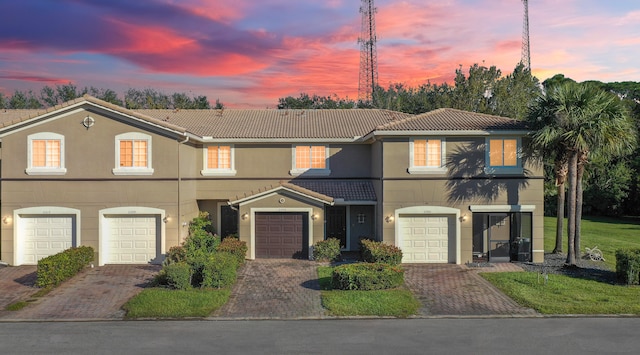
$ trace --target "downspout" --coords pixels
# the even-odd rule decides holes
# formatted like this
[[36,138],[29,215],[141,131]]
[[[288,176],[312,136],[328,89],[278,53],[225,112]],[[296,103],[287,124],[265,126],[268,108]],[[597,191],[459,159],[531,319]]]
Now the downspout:
[[187,136],[183,141],[179,141],[177,146],[178,150],[177,167],[178,186],[177,187],[177,210],[178,218],[177,216],[178,226],[178,244],[182,243],[181,239],[182,227],[181,200],[181,158],[180,160],[181,154],[181,148],[180,150],[181,145],[187,143],[189,140],[189,136]]

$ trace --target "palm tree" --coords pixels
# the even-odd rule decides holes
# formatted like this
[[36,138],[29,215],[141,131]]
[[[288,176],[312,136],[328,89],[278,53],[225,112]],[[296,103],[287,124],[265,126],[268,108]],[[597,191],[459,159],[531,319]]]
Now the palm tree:
[[576,266],[576,258],[580,253],[580,232],[582,208],[582,177],[589,162],[590,156],[598,156],[610,158],[630,153],[637,141],[633,123],[627,111],[617,96],[599,89],[591,85],[569,82],[549,89],[538,99],[529,114],[528,120],[535,131],[532,135],[532,144],[541,151],[556,151],[556,161],[566,156],[569,186],[567,202],[568,226],[567,225],[568,239],[567,264]]

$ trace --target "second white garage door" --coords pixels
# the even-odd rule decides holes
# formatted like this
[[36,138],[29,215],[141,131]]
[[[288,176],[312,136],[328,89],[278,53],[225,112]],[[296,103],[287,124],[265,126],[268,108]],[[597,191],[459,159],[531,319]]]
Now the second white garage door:
[[449,237],[449,219],[453,217],[439,216],[404,216],[400,218],[401,247],[403,254],[402,262],[406,263],[448,263]]
[[108,219],[109,236],[108,247],[108,257],[105,263],[112,264],[143,264],[149,262],[157,257],[158,238],[158,232],[157,228],[158,218],[155,216],[106,216]]

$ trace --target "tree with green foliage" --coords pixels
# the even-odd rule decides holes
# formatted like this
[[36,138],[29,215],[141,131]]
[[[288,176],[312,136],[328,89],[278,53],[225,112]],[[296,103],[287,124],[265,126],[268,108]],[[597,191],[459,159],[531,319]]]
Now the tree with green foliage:
[[310,95],[306,93],[301,93],[297,98],[290,96],[278,99],[277,109],[348,109],[356,107],[356,102],[347,98],[342,99],[335,94],[328,96]]
[[520,63],[514,69],[512,73],[497,80],[494,85],[491,96],[489,99],[490,112],[495,115],[513,118],[520,120],[524,120],[527,116],[529,107],[540,94],[542,90],[539,80],[531,74],[530,70]]
[[39,109],[43,107],[43,106],[35,95],[31,90],[24,92],[17,89],[12,96],[8,101],[8,109]]
[[586,167],[592,157],[603,159],[610,159],[630,153],[636,142],[636,131],[627,111],[617,96],[599,89],[592,85],[579,84],[574,82],[567,82],[558,86],[552,86],[538,99],[528,115],[528,122],[534,130],[532,137],[533,146],[540,151],[557,151],[556,159],[562,154],[566,154],[568,165],[569,191],[567,200],[568,210],[568,241],[567,264],[576,266],[576,258],[580,253],[580,229],[581,225],[583,189],[582,180]]

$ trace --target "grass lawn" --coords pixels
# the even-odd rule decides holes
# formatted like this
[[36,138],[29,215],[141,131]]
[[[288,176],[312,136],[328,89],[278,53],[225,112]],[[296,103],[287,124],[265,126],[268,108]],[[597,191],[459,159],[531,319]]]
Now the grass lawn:
[[407,317],[416,313],[420,306],[420,302],[415,299],[410,291],[402,288],[386,290],[366,291],[353,291],[331,290],[331,279],[332,267],[324,266],[320,266],[318,270],[319,281],[321,289],[322,305],[328,310],[331,315],[338,316],[367,316],[365,315],[379,316]]
[[507,295],[523,306],[532,308],[543,314],[640,314],[640,287],[632,286],[614,285],[591,280],[573,278],[568,276],[549,274],[547,283],[535,272],[512,272],[510,273],[481,273],[482,276],[496,286]]
[[[592,248],[597,245],[603,253],[607,265],[611,270],[615,270],[615,250],[625,248],[640,248],[640,220],[617,219],[601,217],[583,217],[582,222],[581,243],[582,255],[586,247]],[[544,238],[545,252],[552,252],[555,245],[555,237],[556,217],[544,217]],[[563,240],[563,252],[567,252],[566,222],[565,218],[564,228],[565,228]]]
[[123,307],[127,312],[126,318],[172,318],[195,317],[207,317],[214,311],[226,303],[230,295],[230,290],[226,289],[215,290],[205,289],[194,289],[185,291],[162,288],[147,288],[126,303]]

